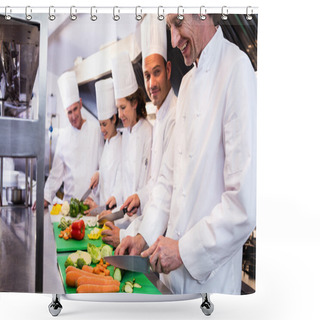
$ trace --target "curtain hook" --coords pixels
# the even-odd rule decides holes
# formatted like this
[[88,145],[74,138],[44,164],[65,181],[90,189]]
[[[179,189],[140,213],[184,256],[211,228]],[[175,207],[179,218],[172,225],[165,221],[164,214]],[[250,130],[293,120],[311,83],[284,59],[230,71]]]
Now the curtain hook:
[[28,13],[28,9],[30,9],[30,14],[32,11],[32,10],[30,6],[26,6],[25,11],[25,15],[27,20],[31,20],[32,18],[32,16]]
[[[178,14],[177,19],[182,20],[184,19],[184,15],[183,17],[184,11],[183,6],[179,6],[178,9]],[[180,8],[182,11],[182,15],[180,12]]]
[[[91,7],[90,11],[91,19],[92,21],[96,21],[98,17],[97,16],[96,14],[93,14],[93,9],[97,7],[94,6],[92,7]],[[97,13],[97,10],[95,10],[95,13]]]
[[[139,6],[138,5],[135,9],[136,20],[139,21],[142,19],[142,8]],[[136,13],[138,12],[138,8],[139,8],[140,14]]]
[[223,20],[227,20],[228,18],[228,10],[227,6],[223,6],[221,12],[221,19]]
[[77,14],[76,16],[73,12],[73,8],[74,9],[76,14],[77,11],[75,6],[71,6],[70,9],[70,18],[73,22],[74,21],[77,19]]
[[[120,14],[119,16],[120,11],[118,7],[119,6],[115,6],[114,8],[113,6],[113,20],[118,21],[120,18]],[[115,14],[115,11],[117,8],[118,14]]]
[[[165,17],[164,16],[164,11],[163,6],[158,6],[158,20],[162,21],[162,19],[163,21]],[[162,8],[162,14],[160,14],[160,8]]]
[[[201,20],[205,20],[206,18],[207,8],[206,10],[205,6],[201,6],[200,9],[200,18]],[[203,12],[204,9],[204,14]]]
[[[246,18],[249,22],[250,21],[253,19],[252,14],[253,14],[253,10],[251,6],[248,6],[246,9]],[[251,13],[249,13],[249,9],[251,9]]]
[[7,14],[8,8],[10,8],[10,6],[6,6],[5,9],[5,19],[7,20],[11,20],[11,15]]
[[56,17],[53,13],[52,15],[52,11],[55,12],[54,6],[50,6],[49,9],[49,20],[51,21],[55,20]]

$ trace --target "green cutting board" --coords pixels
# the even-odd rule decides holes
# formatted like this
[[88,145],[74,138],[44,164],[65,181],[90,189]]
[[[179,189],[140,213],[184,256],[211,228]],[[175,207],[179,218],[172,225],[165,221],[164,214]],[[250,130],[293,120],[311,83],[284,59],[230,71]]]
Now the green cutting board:
[[102,241],[101,236],[99,239],[95,240],[91,240],[87,237],[90,232],[94,228],[86,227],[84,239],[80,240],[71,239],[65,240],[63,238],[59,238],[59,235],[61,230],[62,229],[58,228],[59,223],[54,221],[53,226],[54,236],[56,244],[56,248],[57,252],[67,252],[79,250],[83,250],[86,251],[87,249],[87,243],[91,243],[98,247],[102,245]]
[[[161,293],[151,282],[143,273],[132,272],[130,271],[125,271],[123,278],[120,285],[120,293],[126,281],[133,281],[135,278],[135,282],[141,285],[141,288],[134,288],[133,293],[148,294],[153,294],[160,295]],[[57,258],[59,269],[62,279],[66,294],[76,293],[76,288],[70,287],[66,285],[66,275],[65,268],[64,264],[69,254],[60,254]],[[110,275],[113,276],[114,268],[112,265],[107,268],[110,270]],[[95,264],[91,264],[91,266],[95,267]]]

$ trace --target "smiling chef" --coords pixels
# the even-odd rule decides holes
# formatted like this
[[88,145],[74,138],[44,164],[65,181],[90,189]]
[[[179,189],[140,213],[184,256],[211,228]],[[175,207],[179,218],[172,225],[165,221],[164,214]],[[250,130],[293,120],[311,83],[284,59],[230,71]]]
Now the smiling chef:
[[[81,113],[82,105],[82,101],[79,95],[79,91],[75,71],[67,71],[61,75],[58,81],[58,85],[62,100],[63,106],[69,121],[69,123],[66,128],[60,130],[58,138],[51,171],[45,184],[44,195],[44,203],[45,207],[52,202],[63,181],[64,184],[64,200],[69,201],[72,197],[80,199],[87,189],[91,178],[98,168],[100,158],[103,148],[103,139],[98,124],[83,118]],[[35,202],[32,209],[37,207]]]
[[152,192],[151,203],[147,205],[138,233],[135,237],[125,237],[117,248],[115,254],[123,255],[128,250],[130,255],[140,254],[144,257],[148,256],[153,270],[159,272],[162,280],[174,293],[216,293],[241,294],[242,249],[243,245],[255,227],[256,180],[256,78],[249,57],[235,45],[224,38],[221,27],[215,26],[212,16],[208,15],[204,21],[198,14],[186,14],[181,21],[176,14],[168,14],[166,21],[171,33],[172,46],[180,49],[186,65],[194,66],[183,78],[178,95],[176,121],[172,146],[173,154],[166,153],[157,183]]

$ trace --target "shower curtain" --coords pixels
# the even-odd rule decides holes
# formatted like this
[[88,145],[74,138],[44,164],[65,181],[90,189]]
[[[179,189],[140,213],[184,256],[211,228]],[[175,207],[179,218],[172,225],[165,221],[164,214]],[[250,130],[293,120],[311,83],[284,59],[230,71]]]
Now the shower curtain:
[[[23,121],[42,120],[41,111],[45,118],[41,134],[44,138],[44,178],[42,188],[23,212],[13,204],[2,205],[0,213],[0,240],[2,244],[0,254],[0,291],[75,294],[96,292],[159,295],[204,293],[247,294],[255,292],[256,196],[256,181],[257,37],[258,15],[250,12],[229,14],[224,10],[216,14],[179,12],[162,15],[159,9],[152,13],[144,13],[137,7],[134,13],[123,13],[116,7],[109,13],[99,13],[98,9],[92,7],[89,13],[80,13],[72,7],[69,15],[52,8],[46,13],[47,49],[45,104],[34,103],[31,115],[22,113]],[[10,92],[4,53],[9,44],[17,43],[17,39],[1,39],[1,92]],[[43,79],[39,75],[43,68],[41,52],[30,101],[39,99]],[[2,94],[4,109],[1,118],[9,121],[16,117],[8,112],[10,103],[20,103],[21,98]],[[14,266],[9,269],[8,262],[25,256],[24,284]],[[1,30],[6,31],[10,22],[21,22],[22,17],[6,19],[1,19]],[[8,234],[13,238],[10,244],[3,238]],[[121,217],[113,221],[110,217],[120,212]],[[16,156],[0,152],[0,156],[8,158]],[[42,239],[42,249],[38,245],[35,238]],[[17,78],[23,84],[22,70]],[[130,263],[128,255],[134,255],[134,260]],[[26,51],[20,50],[21,61]],[[114,259],[123,256],[121,261]]]

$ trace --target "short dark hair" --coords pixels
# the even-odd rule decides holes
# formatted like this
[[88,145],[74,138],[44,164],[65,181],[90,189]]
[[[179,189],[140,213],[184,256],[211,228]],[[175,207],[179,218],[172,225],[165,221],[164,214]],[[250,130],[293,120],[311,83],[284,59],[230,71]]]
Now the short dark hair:
[[146,105],[146,101],[143,89],[141,87],[137,87],[139,88],[132,94],[124,98],[127,100],[132,104],[135,102],[137,102],[137,106],[136,110],[137,114],[137,122],[140,118],[144,118],[144,120],[147,116]]

